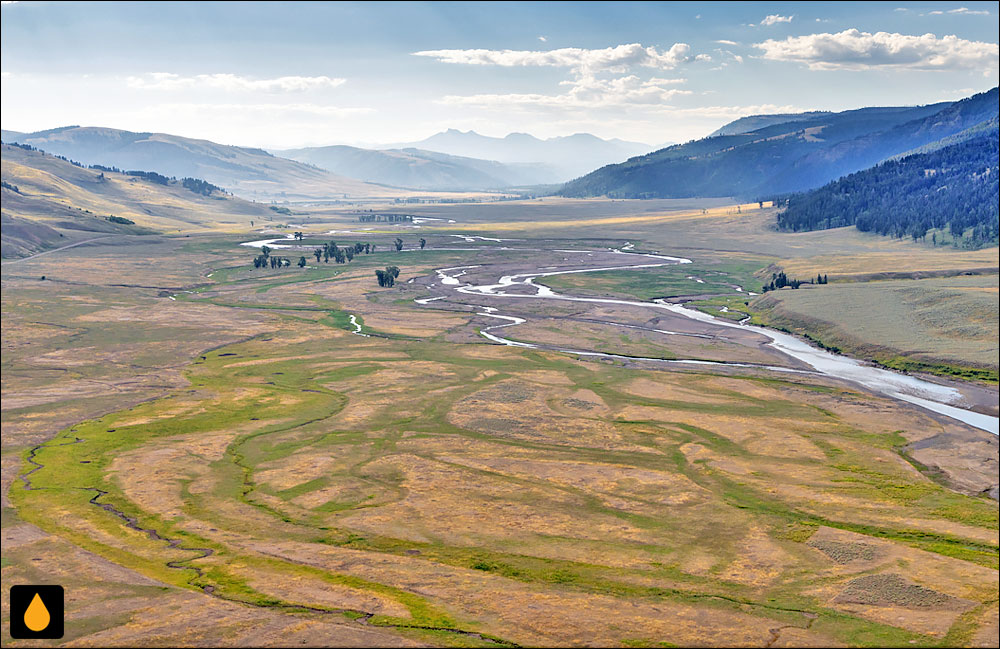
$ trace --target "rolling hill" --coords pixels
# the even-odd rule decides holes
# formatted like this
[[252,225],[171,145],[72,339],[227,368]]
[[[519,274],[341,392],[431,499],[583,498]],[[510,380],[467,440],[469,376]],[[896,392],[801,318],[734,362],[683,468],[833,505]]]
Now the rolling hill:
[[415,189],[444,191],[488,190],[519,186],[556,183],[563,180],[555,170],[545,165],[531,164],[508,164],[412,148],[381,150],[375,150],[346,146],[326,146],[271,151],[276,155],[319,167],[337,174],[365,181]]
[[791,122],[805,121],[833,114],[827,111],[813,111],[804,113],[790,114],[771,114],[748,116],[740,118],[721,127],[709,135],[708,138],[724,135],[737,135],[753,131],[773,125]]
[[558,192],[564,196],[579,197],[606,195],[617,198],[674,198],[735,196],[753,198],[763,195],[797,192],[817,187],[847,174],[867,168],[883,160],[955,134],[995,117],[998,111],[998,90],[994,89],[963,100],[915,107],[867,108],[772,124],[750,132],[711,137],[667,148],[614,165],[609,165],[568,183]]
[[281,220],[267,205],[247,201],[218,191],[200,193],[187,188],[177,180],[165,185],[139,177],[84,168],[48,154],[4,144],[2,148],[2,256],[6,258],[23,256],[54,247],[112,234],[185,233],[216,230],[231,231],[249,229],[251,221]]
[[201,178],[225,188],[242,197],[257,200],[296,200],[402,196],[406,192],[339,176],[323,169],[272,155],[261,149],[224,145],[213,142],[160,133],[137,133],[109,128],[71,126],[26,134],[4,131],[3,141],[9,143],[15,141],[75,160],[87,165],[97,164],[131,170],[148,170],[169,176]]

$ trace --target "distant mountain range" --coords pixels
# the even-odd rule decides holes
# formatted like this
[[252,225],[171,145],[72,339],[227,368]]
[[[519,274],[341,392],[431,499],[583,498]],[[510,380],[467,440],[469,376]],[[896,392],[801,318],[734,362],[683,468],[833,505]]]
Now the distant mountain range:
[[169,176],[202,178],[244,197],[257,200],[298,200],[385,197],[399,197],[415,191],[476,191],[561,183],[602,165],[652,150],[652,146],[619,140],[603,140],[587,133],[542,140],[526,134],[511,134],[504,138],[485,137],[474,132],[444,131],[419,143],[399,145],[378,150],[339,145],[268,151],[257,148],[240,147],[162,133],[139,133],[109,128],[71,126],[30,133],[3,130],[2,141],[23,143],[83,163],[157,172]]
[[110,128],[70,126],[32,133],[2,131],[3,142],[28,144],[53,154],[61,155],[86,165],[97,164],[128,170],[154,171],[167,176],[200,178],[223,187],[244,198],[259,200],[333,199],[367,197],[395,197],[405,195],[404,191],[363,182],[295,161],[275,156],[261,149],[223,145],[208,141],[160,133],[138,133]]
[[463,131],[448,129],[421,141],[391,145],[386,148],[412,148],[478,159],[495,161],[505,164],[525,164],[544,165],[550,168],[559,181],[569,180],[607,164],[623,161],[634,156],[650,152],[654,147],[646,144],[615,139],[605,140],[593,135],[584,133],[545,139],[540,139],[525,133],[511,133],[502,138],[481,135],[473,131]]
[[270,151],[275,155],[313,165],[337,174],[371,182],[413,189],[462,191],[500,189],[520,186],[559,183],[567,179],[546,164],[504,164],[499,162],[459,156],[413,148],[376,150],[337,145],[332,146]]
[[[998,89],[994,89],[962,100],[915,107],[866,108],[838,113],[813,113],[745,118],[719,129],[733,134],[715,136],[667,148],[617,164],[609,165],[564,185],[559,194],[577,197],[605,195],[618,198],[755,197],[807,190],[958,133],[994,118],[998,113]],[[738,132],[758,124],[765,125],[749,132]]]

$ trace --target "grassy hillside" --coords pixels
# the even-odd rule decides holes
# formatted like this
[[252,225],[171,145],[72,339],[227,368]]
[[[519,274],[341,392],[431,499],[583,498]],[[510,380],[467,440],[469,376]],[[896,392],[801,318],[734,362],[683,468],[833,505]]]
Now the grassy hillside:
[[31,145],[50,153],[61,155],[88,165],[95,164],[118,167],[124,170],[151,170],[168,176],[201,178],[224,187],[245,198],[258,200],[363,197],[400,197],[404,192],[336,175],[319,168],[272,155],[260,149],[224,145],[213,142],[160,133],[138,133],[108,128],[71,126],[28,134],[20,134],[18,143]]
[[828,346],[899,369],[932,371],[996,382],[998,365],[997,274],[955,277],[834,284],[804,289],[772,292],[755,300],[753,304],[765,323],[810,336]]
[[822,116],[827,116],[833,114],[828,111],[810,111],[812,112],[760,115],[746,116],[733,121],[712,132],[708,137],[714,137],[724,135],[734,135],[746,133],[777,124],[806,121]]
[[[39,151],[28,151],[15,146],[3,145],[2,177],[3,181],[3,258],[16,257],[91,238],[113,234],[139,234],[157,232],[179,234],[216,230],[232,231],[249,229],[251,220],[259,222],[276,218],[277,214],[265,206],[218,192],[206,196],[187,189],[177,182],[164,185],[121,173],[107,172],[83,168]],[[134,223],[112,222],[111,215]]]

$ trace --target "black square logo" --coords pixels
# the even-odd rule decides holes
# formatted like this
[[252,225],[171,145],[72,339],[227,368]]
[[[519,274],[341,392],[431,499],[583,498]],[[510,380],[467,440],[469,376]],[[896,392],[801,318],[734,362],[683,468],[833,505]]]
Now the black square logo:
[[64,636],[64,591],[62,586],[54,585],[16,585],[10,587],[10,636],[15,639],[58,639]]

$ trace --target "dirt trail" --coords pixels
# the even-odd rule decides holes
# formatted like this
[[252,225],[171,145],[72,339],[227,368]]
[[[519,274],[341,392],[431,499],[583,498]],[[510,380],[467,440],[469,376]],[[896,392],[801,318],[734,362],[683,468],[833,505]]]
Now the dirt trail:
[[15,259],[5,260],[1,263],[4,265],[9,265],[23,262],[45,255],[53,253],[95,241],[111,238],[116,235],[108,235],[106,236],[98,237],[77,242],[56,248],[36,253],[26,257]]

